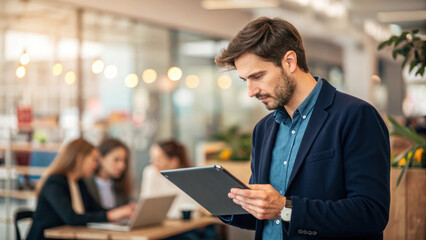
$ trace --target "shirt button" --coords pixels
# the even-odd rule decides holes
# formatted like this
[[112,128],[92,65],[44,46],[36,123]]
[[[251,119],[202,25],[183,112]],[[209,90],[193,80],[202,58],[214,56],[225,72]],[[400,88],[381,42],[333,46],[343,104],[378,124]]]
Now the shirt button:
[[276,224],[280,224],[280,220],[276,220]]
[[302,118],[305,119],[307,118],[306,115],[303,115]]
[[312,235],[317,235],[317,233],[318,232],[314,231],[313,230]]
[[284,165],[287,165],[287,161],[284,161]]
[[280,191],[280,195],[281,194],[284,192]]
[[292,134],[296,134],[294,133],[297,131],[293,130],[291,132]]

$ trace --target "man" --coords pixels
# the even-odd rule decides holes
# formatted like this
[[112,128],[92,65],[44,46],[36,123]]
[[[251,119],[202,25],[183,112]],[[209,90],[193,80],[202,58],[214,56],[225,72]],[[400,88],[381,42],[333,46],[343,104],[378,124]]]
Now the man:
[[244,215],[220,216],[223,221],[242,228],[256,230],[256,239],[383,239],[383,231],[388,221],[390,198],[389,180],[390,170],[390,156],[389,137],[387,127],[375,109],[364,101],[337,91],[324,79],[310,75],[301,38],[295,27],[282,19],[271,19],[263,17],[255,20],[243,28],[215,60],[218,66],[237,70],[241,79],[247,83],[248,95],[257,98],[263,102],[268,110],[275,110],[259,122],[253,130],[250,190],[232,189],[227,195],[251,214]]

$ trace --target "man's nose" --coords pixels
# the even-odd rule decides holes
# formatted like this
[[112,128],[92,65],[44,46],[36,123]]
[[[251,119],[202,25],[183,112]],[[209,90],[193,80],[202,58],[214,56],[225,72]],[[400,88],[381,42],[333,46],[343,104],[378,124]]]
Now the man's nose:
[[256,85],[251,82],[253,81],[247,80],[247,83],[248,95],[250,98],[253,97],[260,92],[259,88],[255,86]]

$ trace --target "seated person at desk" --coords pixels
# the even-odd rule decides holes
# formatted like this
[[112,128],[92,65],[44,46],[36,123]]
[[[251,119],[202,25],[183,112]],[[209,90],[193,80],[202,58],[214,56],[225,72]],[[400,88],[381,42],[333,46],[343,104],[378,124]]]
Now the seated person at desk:
[[189,196],[161,175],[160,171],[173,169],[190,167],[189,161],[185,147],[180,143],[174,140],[168,140],[166,141],[161,141],[151,147],[150,152],[150,159],[151,165],[146,166],[143,171],[142,187],[141,192],[141,197],[148,196],[170,194],[176,194],[177,196],[168,213],[168,218],[177,219],[181,218],[181,211],[185,209],[190,210],[195,210],[199,206]]
[[46,171],[39,183],[36,190],[38,198],[37,205],[33,218],[33,222],[27,239],[44,239],[43,233],[45,229],[63,225],[71,225],[76,226],[81,225],[85,225],[89,222],[96,222],[117,221],[122,218],[131,216],[134,209],[134,204],[130,204],[108,211],[102,208],[93,198],[89,193],[82,179],[86,177],[90,177],[97,166],[97,159],[99,154],[96,148],[84,139],[80,138],[72,141],[62,148],[58,155]]
[[116,139],[110,138],[102,141],[98,148],[99,153],[100,155],[98,168],[95,170],[95,174],[90,178],[84,179],[90,193],[97,202],[105,209],[110,209],[124,205],[129,203],[132,192],[132,181],[129,169],[129,149],[124,143]]

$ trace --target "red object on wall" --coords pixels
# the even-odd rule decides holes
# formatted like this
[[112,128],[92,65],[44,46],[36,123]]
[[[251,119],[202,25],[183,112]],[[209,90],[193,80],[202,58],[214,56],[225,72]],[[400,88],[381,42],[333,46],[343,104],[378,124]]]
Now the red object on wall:
[[31,128],[32,123],[33,119],[32,108],[31,106],[17,106],[17,110],[18,128],[21,129],[26,129]]

